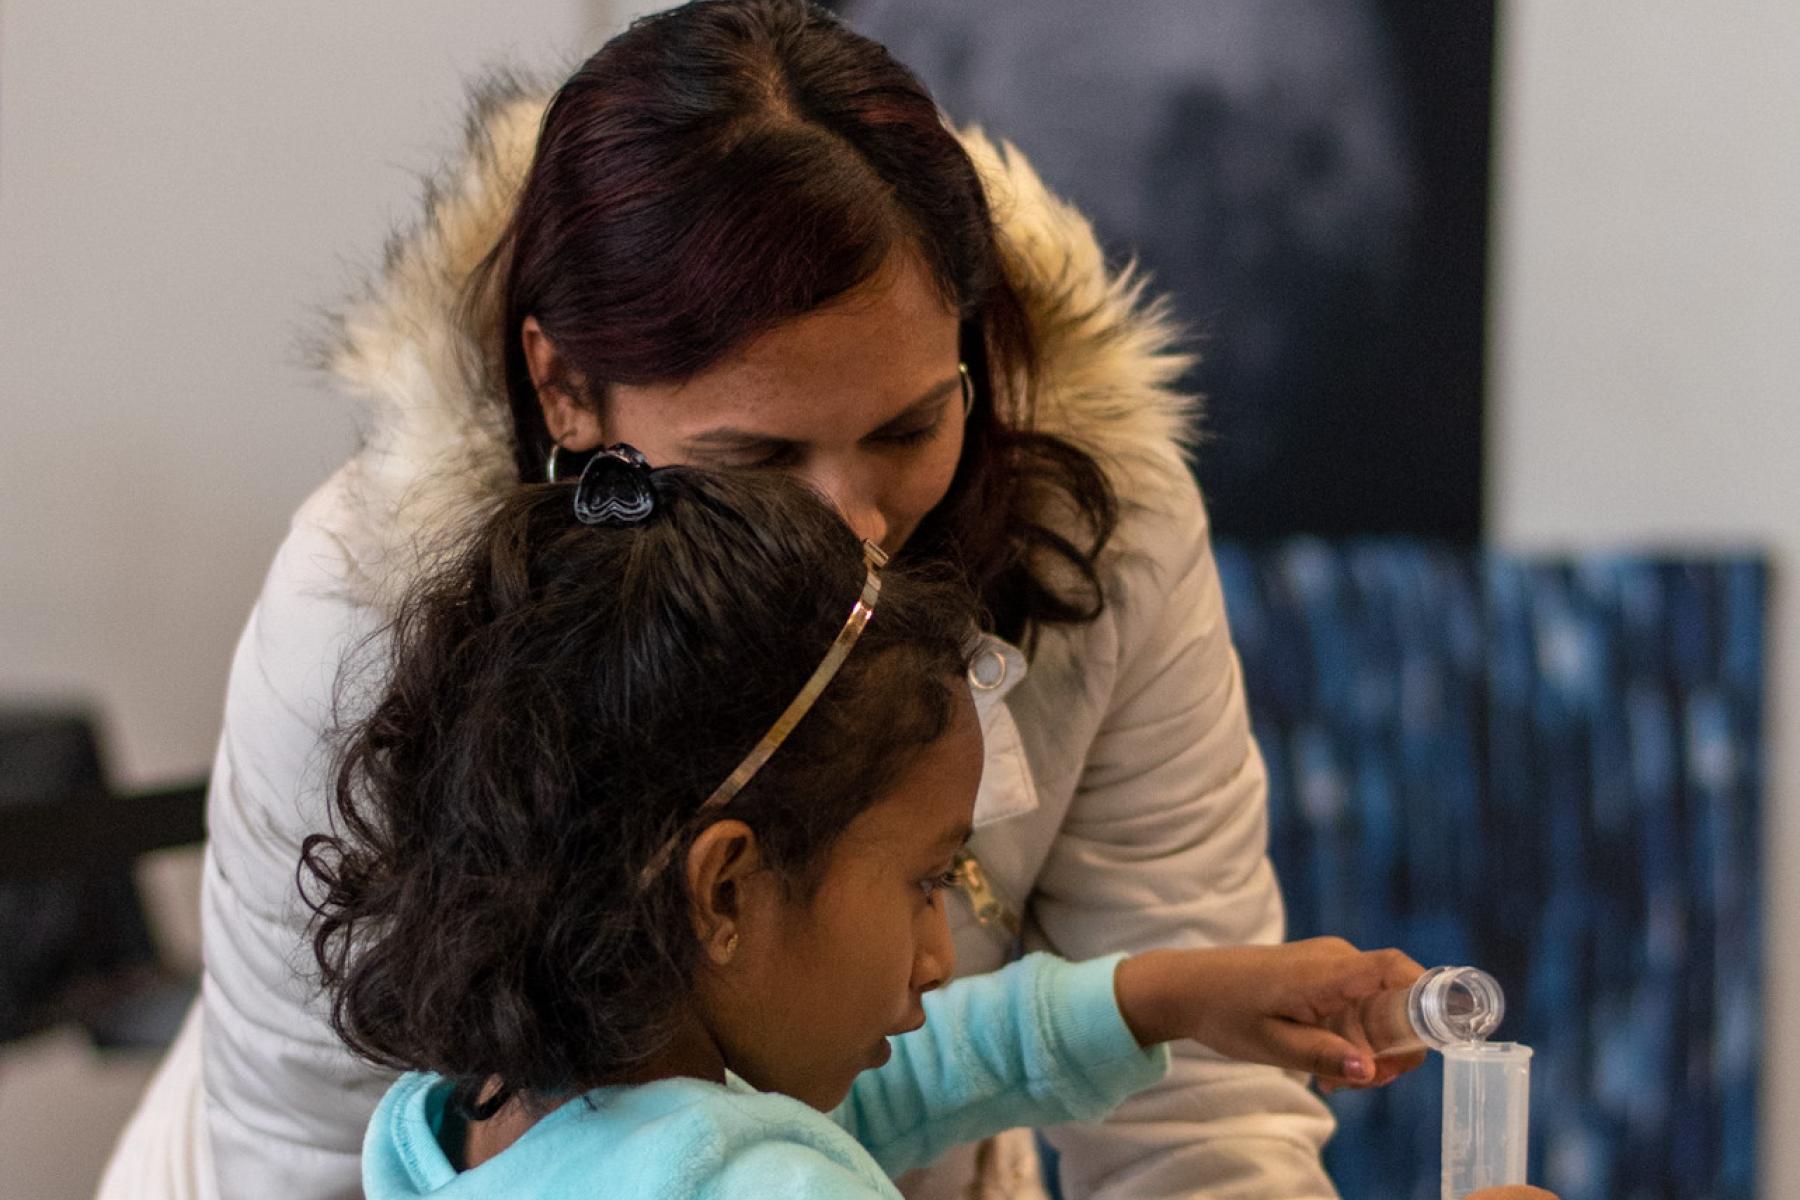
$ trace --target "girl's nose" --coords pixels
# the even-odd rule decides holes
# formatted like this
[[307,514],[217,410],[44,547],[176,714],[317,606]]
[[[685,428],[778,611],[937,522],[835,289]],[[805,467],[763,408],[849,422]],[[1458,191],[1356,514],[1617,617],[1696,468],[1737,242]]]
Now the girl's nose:
[[942,987],[955,973],[955,948],[944,906],[939,903],[934,905],[929,929],[921,939],[915,961],[912,982],[915,991],[923,993]]

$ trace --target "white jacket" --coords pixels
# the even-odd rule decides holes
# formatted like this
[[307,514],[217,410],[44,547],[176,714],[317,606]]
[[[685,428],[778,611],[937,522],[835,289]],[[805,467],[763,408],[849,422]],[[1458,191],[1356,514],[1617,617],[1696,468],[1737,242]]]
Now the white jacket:
[[[1014,277],[1034,322],[1043,361],[1039,424],[1096,454],[1123,500],[1122,525],[1102,564],[1108,605],[1094,624],[1048,628],[1030,662],[1001,642],[975,672],[992,686],[979,693],[988,747],[973,847],[997,892],[1026,916],[1025,942],[1076,959],[1155,946],[1276,941],[1284,934],[1282,906],[1266,852],[1265,770],[1251,735],[1201,502],[1180,449],[1191,406],[1169,387],[1185,366],[1164,316],[1127,272],[1110,273],[1087,222],[1048,193],[1017,153],[969,132],[964,139],[985,179]],[[444,175],[419,225],[393,242],[384,272],[344,315],[329,363],[338,380],[371,403],[365,446],[302,506],[276,558],[236,653],[211,791],[204,897],[203,1055],[188,1040],[163,1074],[179,1076],[203,1057],[206,1124],[223,1197],[355,1197],[362,1128],[388,1081],[335,1044],[313,983],[295,879],[300,839],[326,825],[325,748],[340,661],[379,629],[437,531],[500,494],[514,479],[504,407],[465,374],[470,334],[457,317],[457,285],[494,240],[531,153],[543,98],[502,89],[479,106],[465,156]],[[1299,1080],[1268,1068],[1229,1063],[1187,1045],[1168,1078],[1102,1125],[1055,1129],[1070,1197],[1333,1197],[1318,1157],[1332,1120]],[[951,906],[961,972],[989,971],[1008,957],[1010,937]],[[968,1179],[974,1154],[964,1152],[934,1179],[910,1181],[914,1195],[948,1194],[947,1181]],[[121,1146],[157,1143],[137,1128]]]

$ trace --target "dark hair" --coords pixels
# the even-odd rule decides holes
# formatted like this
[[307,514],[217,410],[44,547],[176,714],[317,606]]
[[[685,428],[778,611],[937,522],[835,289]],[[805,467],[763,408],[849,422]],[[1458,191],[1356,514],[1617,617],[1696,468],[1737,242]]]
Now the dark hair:
[[866,581],[860,544],[823,500],[791,480],[670,468],[651,473],[658,511],[640,527],[587,527],[574,520],[569,486],[528,485],[507,501],[445,566],[408,595],[393,626],[389,681],[367,717],[347,730],[335,773],[335,833],[305,839],[299,882],[314,913],[312,941],[338,1035],[357,1053],[382,1066],[440,1072],[467,1098],[496,1076],[507,1093],[548,1098],[614,1081],[664,1045],[698,959],[680,855],[645,888],[637,876],[671,835],[685,848],[710,819],[745,820],[777,875],[804,901],[837,837],[950,722],[975,616],[967,584],[946,570],[896,564],[885,571],[877,611],[825,692],[774,756],[729,804],[702,817],[696,812],[793,699],[839,633]]
[[952,560],[970,579],[1001,635],[1019,640],[1035,622],[1081,622],[1097,618],[1105,603],[1094,561],[1117,524],[1116,499],[1098,463],[1080,447],[1032,428],[1037,355],[1021,297],[1008,278],[990,210],[973,163],[922,84],[884,49],[805,0],[703,0],[639,20],[586,61],[552,98],[510,226],[476,278],[474,296],[500,291],[500,351],[521,479],[540,481],[550,441],[519,339],[523,319],[535,315],[567,366],[563,387],[597,405],[608,383],[637,384],[691,378],[761,332],[827,304],[868,280],[897,252],[917,254],[962,324],[961,349],[977,387],[961,462],[944,501],[915,534],[908,553]]

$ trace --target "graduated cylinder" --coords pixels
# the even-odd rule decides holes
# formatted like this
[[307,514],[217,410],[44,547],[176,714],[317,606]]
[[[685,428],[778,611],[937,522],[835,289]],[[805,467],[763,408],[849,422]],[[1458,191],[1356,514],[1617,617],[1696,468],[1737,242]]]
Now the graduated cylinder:
[[1473,967],[1438,967],[1424,973],[1413,985],[1376,994],[1363,1002],[1358,1011],[1363,1033],[1377,1056],[1408,1054],[1433,1049],[1443,1054],[1442,1199],[1459,1200],[1482,1188],[1525,1183],[1531,1049],[1514,1043],[1490,1043],[1485,1040],[1499,1025],[1505,1012],[1504,995],[1495,979]]
[[1531,1048],[1520,1044],[1501,1042],[1447,1046],[1442,1051],[1444,1060],[1441,1200],[1461,1200],[1479,1189],[1526,1183]]

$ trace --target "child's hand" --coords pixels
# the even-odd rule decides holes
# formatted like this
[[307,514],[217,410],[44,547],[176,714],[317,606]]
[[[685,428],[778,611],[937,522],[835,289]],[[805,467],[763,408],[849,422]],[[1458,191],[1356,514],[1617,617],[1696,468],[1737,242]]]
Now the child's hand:
[[1126,1022],[1144,1045],[1188,1036],[1231,1058],[1311,1072],[1326,1086],[1367,1086],[1383,1083],[1421,1063],[1422,1054],[1376,1059],[1360,1026],[1359,1002],[1380,991],[1409,986],[1424,970],[1399,950],[1360,951],[1338,938],[1320,938],[1286,945],[1154,951],[1125,960],[1118,969],[1114,987]]

